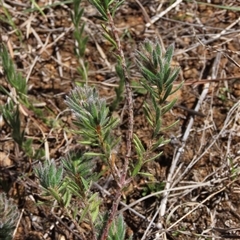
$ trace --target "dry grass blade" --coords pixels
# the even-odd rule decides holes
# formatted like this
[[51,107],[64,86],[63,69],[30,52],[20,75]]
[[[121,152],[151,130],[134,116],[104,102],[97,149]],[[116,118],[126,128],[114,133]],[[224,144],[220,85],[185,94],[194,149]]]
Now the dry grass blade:
[[182,2],[182,0],[177,0],[177,1],[173,3],[164,11],[163,11],[155,16],[153,18],[152,16],[151,22],[146,24],[146,27],[150,27],[151,25],[152,24],[159,20],[159,19],[165,15],[174,8]]

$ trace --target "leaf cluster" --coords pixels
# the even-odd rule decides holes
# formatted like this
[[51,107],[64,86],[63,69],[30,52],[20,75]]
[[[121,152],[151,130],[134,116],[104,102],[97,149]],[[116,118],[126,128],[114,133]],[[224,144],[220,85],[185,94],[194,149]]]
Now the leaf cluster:
[[12,199],[8,199],[5,193],[0,193],[0,239],[11,240],[13,232],[18,220],[19,214],[19,212],[17,206]]
[[[22,102],[27,103],[27,97],[26,99],[27,90],[27,86],[26,79],[23,78],[22,74],[16,71],[15,68],[13,61],[10,57],[6,48],[5,45],[2,44],[0,47],[0,55],[2,62],[4,73],[8,82],[12,88],[16,89],[16,92]],[[6,94],[10,97],[13,98],[3,86],[0,86],[0,91],[4,92]]]
[[[78,224],[86,219],[86,217],[90,217],[90,219],[93,223],[96,220],[99,212],[99,207],[100,201],[97,193],[95,194],[91,193],[90,189],[92,182],[97,180],[99,176],[98,176],[91,171],[94,169],[94,162],[89,160],[90,159],[81,153],[79,154],[70,154],[65,158],[63,158],[61,162],[58,166],[54,160],[45,161],[43,164],[41,163],[35,168],[35,172],[39,179],[40,184],[43,190],[43,195],[47,197],[50,202],[56,200],[59,206],[66,210],[66,211],[72,219],[79,219]],[[79,206],[79,202],[81,203]]]
[[[109,233],[107,240],[125,240],[126,230],[126,222],[125,224],[124,219],[121,213],[113,222],[110,228]],[[132,238],[131,235],[128,239],[129,240],[133,239]]]
[[81,7],[81,4],[82,0],[73,0],[73,11],[72,16],[71,16],[74,27],[73,35],[76,41],[76,45],[75,50],[77,56],[79,60],[80,65],[77,69],[80,74],[85,81],[87,82],[88,76],[88,70],[89,66],[87,61],[84,60],[86,48],[88,40],[88,35],[87,37],[84,33],[85,24],[81,19],[84,12],[84,8]]
[[63,176],[63,167],[61,166],[57,166],[55,161],[53,160],[48,160],[43,163],[39,163],[39,166],[35,170],[36,173],[39,178],[40,182],[40,185],[45,189],[56,188],[56,189],[60,187],[62,182]]
[[9,97],[9,101],[4,105],[0,106],[0,110],[6,123],[9,125],[12,130],[12,137],[17,144],[22,148],[24,141],[24,133],[21,129],[20,110],[21,104],[29,105],[28,100],[26,95],[27,93],[27,85],[26,81],[19,72],[16,71],[13,61],[10,57],[6,48],[5,45],[2,44],[0,48],[0,60],[1,58],[4,74],[6,75],[6,79],[10,86],[10,90],[7,89],[0,85],[0,92],[1,92]]
[[142,44],[140,46],[140,50],[136,50],[136,63],[140,72],[143,77],[142,84],[144,88],[148,90],[152,97],[157,100],[159,104],[163,104],[167,99],[171,95],[175,93],[181,87],[181,83],[177,88],[173,89],[173,82],[177,77],[179,73],[179,69],[171,69],[171,62],[174,50],[174,46],[170,45],[167,49],[165,54],[163,54],[159,43],[154,43],[148,40],[147,40]]
[[18,104],[15,108],[12,101],[11,101],[4,106],[0,107],[0,109],[3,115],[3,117],[5,121],[12,130],[12,137],[15,142],[21,147],[23,146],[25,134],[24,130],[21,129],[21,125],[19,108]]
[[[90,190],[89,189],[92,181],[96,181],[97,180],[99,176],[97,174],[93,173],[93,169],[95,168],[95,164],[89,156],[85,155],[83,154],[85,153],[77,153],[69,155],[67,157],[62,159],[62,162],[66,176],[78,186],[77,188],[75,187],[72,192],[75,192],[75,194],[79,194],[80,193],[83,197],[85,193],[85,192]],[[74,189],[78,189],[76,193]]]
[[[144,111],[147,119],[150,124],[153,128],[153,136],[156,137],[162,129],[162,119],[163,115],[171,110],[175,104],[177,100],[175,97],[171,102],[166,102],[167,98],[172,95],[182,87],[182,83],[175,88],[173,88],[173,82],[177,77],[179,73],[179,69],[171,69],[171,63],[174,50],[174,46],[170,45],[167,49],[164,55],[162,51],[159,43],[154,43],[148,40],[147,40],[142,44],[140,46],[140,50],[136,50],[136,64],[143,78],[141,81],[141,83],[145,89],[146,89],[150,96],[151,101],[149,105],[148,101],[144,103]],[[154,112],[154,114],[151,113]]]
[[109,108],[107,107],[106,100],[99,97],[99,96],[95,89],[87,86],[75,88],[67,98],[66,103],[72,111],[76,119],[75,122],[79,129],[78,132],[84,140],[80,142],[88,145],[101,146],[103,153],[108,152],[118,143],[112,140],[111,135],[112,130],[116,127],[119,121],[118,119],[113,117],[109,116]]
[[170,140],[165,140],[161,133],[178,122],[175,122],[169,126],[163,127],[162,121],[165,114],[172,109],[177,100],[176,98],[169,102],[166,102],[167,98],[178,90],[182,84],[179,84],[176,89],[173,89],[173,83],[179,73],[179,69],[171,69],[171,62],[174,49],[173,45],[169,46],[164,55],[162,51],[159,43],[154,43],[148,40],[140,45],[140,50],[137,50],[135,55],[136,64],[142,76],[141,83],[144,89],[145,89],[150,100],[145,100],[143,106],[143,110],[146,118],[152,129],[152,137],[149,146],[145,148],[138,136],[134,133],[133,141],[137,155],[137,160],[132,167],[131,175],[134,176],[140,174],[151,178],[151,174],[140,172],[143,165],[148,162],[152,161],[160,156],[162,152],[158,150],[158,153],[153,153],[160,147],[168,143]]
[[12,137],[13,139],[25,153],[28,157],[39,157],[42,153],[42,149],[39,149],[35,152],[32,147],[33,139],[26,139],[24,130],[22,124],[22,118],[21,118],[24,113],[25,117],[28,113],[28,110],[32,111],[38,116],[42,117],[41,111],[35,108],[28,98],[27,93],[27,82],[25,78],[17,71],[15,67],[14,62],[9,55],[6,47],[3,43],[0,47],[0,60],[2,63],[5,79],[8,84],[8,89],[0,85],[0,93],[4,94],[8,96],[8,102],[4,105],[0,106],[0,111],[3,117],[6,124],[11,128],[12,132]]
[[108,21],[109,17],[108,16],[109,11],[110,13],[113,17],[115,13],[118,8],[123,4],[124,0],[121,1],[117,0],[88,0],[98,11],[100,14],[100,19],[104,21]]

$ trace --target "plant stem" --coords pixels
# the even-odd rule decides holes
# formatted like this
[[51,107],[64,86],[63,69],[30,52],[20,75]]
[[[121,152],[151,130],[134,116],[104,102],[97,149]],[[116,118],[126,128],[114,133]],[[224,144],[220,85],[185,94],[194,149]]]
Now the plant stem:
[[118,210],[118,208],[122,194],[122,193],[118,188],[118,191],[116,191],[115,199],[114,199],[112,207],[110,211],[110,214],[109,214],[107,222],[105,226],[102,234],[100,240],[106,240],[108,236],[109,230],[112,223],[115,218],[116,214]]
[[128,181],[126,181],[129,163],[132,153],[132,149],[133,129],[133,125],[134,121],[133,116],[133,106],[132,91],[130,83],[130,79],[128,75],[125,58],[124,55],[121,44],[120,39],[115,26],[114,23],[112,16],[109,11],[107,12],[108,16],[109,24],[114,35],[115,40],[117,44],[117,50],[120,57],[121,63],[124,73],[125,80],[126,98],[128,113],[128,129],[126,139],[127,137],[126,146],[126,154],[124,159],[123,170],[121,174],[121,179],[120,177],[118,184],[117,182],[118,188],[116,191],[115,199],[114,199],[112,207],[109,214],[108,219],[100,239],[102,240],[106,240],[108,236],[109,230],[112,223],[116,216],[121,198],[122,194],[122,189],[124,188]]
[[121,44],[119,36],[112,17],[109,11],[108,10],[108,14],[109,24],[111,28],[114,35],[115,40],[117,44],[117,50],[121,59],[121,65],[122,65],[125,77],[125,83],[126,95],[128,114],[128,128],[127,135],[126,148],[127,150],[124,163],[122,179],[121,182],[124,183],[127,175],[127,172],[130,158],[132,154],[132,147],[133,129],[133,125],[134,121],[133,116],[133,106],[132,91],[130,83],[130,79],[128,75],[125,58],[124,55]]

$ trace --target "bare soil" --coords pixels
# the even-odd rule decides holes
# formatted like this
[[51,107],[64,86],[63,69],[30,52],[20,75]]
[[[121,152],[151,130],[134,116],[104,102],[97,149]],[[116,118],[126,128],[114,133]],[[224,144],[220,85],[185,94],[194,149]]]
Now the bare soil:
[[[180,67],[181,73],[176,82],[184,81],[184,86],[178,93],[178,104],[188,109],[196,110],[196,114],[178,107],[164,117],[164,122],[166,126],[176,120],[180,122],[174,127],[163,134],[172,141],[162,148],[163,153],[160,158],[145,166],[143,171],[153,173],[154,179],[139,178],[125,191],[123,200],[128,204],[132,203],[142,197],[162,188],[161,183],[166,182],[171,166],[177,155],[181,152],[172,180],[172,187],[183,187],[169,193],[165,214],[161,219],[158,215],[154,222],[163,224],[163,228],[151,227],[144,239],[162,239],[155,237],[164,233],[166,239],[240,239],[240,202],[239,198],[240,128],[239,102],[240,90],[240,22],[239,13],[240,1],[224,1],[212,0],[210,4],[193,1],[182,1],[170,10],[169,8],[174,1],[131,0],[125,2],[115,16],[115,22],[120,34],[127,59],[133,60],[135,50],[144,39],[159,40],[164,48],[175,43],[175,51],[173,65]],[[4,9],[8,11],[16,27],[15,29],[0,17],[0,33],[2,41],[6,44],[18,70],[28,79],[28,97],[42,113],[41,117],[29,114],[21,116],[22,125],[28,139],[33,139],[33,151],[47,150],[42,138],[47,140],[50,157],[57,161],[71,150],[78,149],[77,137],[66,130],[73,127],[72,117],[64,101],[67,95],[77,82],[83,82],[77,70],[79,64],[74,51],[73,27],[71,21],[72,5],[53,1],[56,5],[43,10],[44,16],[38,10],[27,11],[33,7],[30,1],[13,1],[5,0],[4,7],[0,5],[0,15],[5,16]],[[11,137],[11,129],[1,121],[0,136],[0,176],[1,180],[0,191],[6,191],[9,197],[15,198],[22,215],[14,239],[79,239],[71,222],[57,210],[51,213],[51,208],[40,205],[39,185],[32,168],[44,158],[31,159],[15,145]],[[86,59],[90,65],[89,83],[95,86],[109,103],[115,96],[114,88],[118,83],[114,68],[115,61],[110,44],[102,37],[101,22],[96,17],[98,12],[87,2],[83,0],[85,29],[89,39],[86,52]],[[141,105],[146,96],[134,88],[134,130],[147,146],[150,138],[149,127],[143,115]],[[128,228],[128,234],[133,233],[133,239],[141,239],[150,223],[126,209],[124,215]],[[159,209],[162,198],[158,195],[142,201],[132,208],[150,220]],[[126,129],[124,118],[124,102],[115,112],[124,119],[117,131],[124,136]],[[140,76],[134,64],[129,68],[133,83],[139,81]],[[8,88],[4,73],[1,73],[0,84]],[[0,104],[6,104],[7,96],[0,92]],[[112,199],[105,195],[104,201],[106,209]],[[37,1],[40,7],[47,6],[51,2]],[[81,226],[86,236],[88,236],[88,224]],[[148,24],[161,13],[163,14],[154,23]],[[109,191],[114,195],[114,188],[109,185]],[[124,146],[119,151],[119,155],[124,154]],[[102,185],[110,176],[106,175]],[[184,139],[187,131],[188,137]]]

